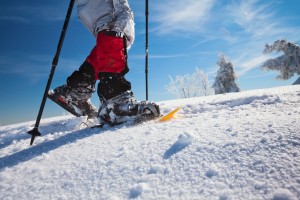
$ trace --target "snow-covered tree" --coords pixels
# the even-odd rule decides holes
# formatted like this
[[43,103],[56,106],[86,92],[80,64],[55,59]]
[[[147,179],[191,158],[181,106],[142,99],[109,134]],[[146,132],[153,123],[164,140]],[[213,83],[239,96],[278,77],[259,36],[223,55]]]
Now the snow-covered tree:
[[171,94],[175,95],[179,98],[187,98],[199,96],[206,96],[214,94],[214,92],[208,79],[208,77],[203,71],[196,68],[196,72],[191,75],[190,74],[180,75],[176,76],[175,81],[170,75],[170,81],[169,85],[166,86],[167,91]]
[[[273,45],[266,44],[265,46],[264,53],[265,54],[273,52],[273,51],[278,52],[282,51],[284,54],[281,56],[274,59],[270,59],[263,63],[261,67],[262,69],[267,70],[277,70],[281,73],[277,77],[277,79],[286,80],[290,78],[295,74],[300,75],[300,48],[296,43],[292,43],[285,40],[276,40]],[[295,83],[300,82],[299,78]]]
[[179,98],[187,98],[191,97],[190,87],[191,83],[191,79],[189,74],[188,74],[181,76],[183,75],[176,76],[175,80],[170,76],[169,75],[170,81],[169,85],[166,86],[167,91],[170,93],[175,95]]
[[213,87],[214,89],[216,94],[230,93],[235,92],[240,92],[240,88],[239,87],[235,82],[235,81],[237,78],[237,77],[234,70],[233,64],[222,54],[220,54],[219,57],[219,59],[217,63],[219,66],[220,67],[218,71],[217,70],[217,75],[215,79],[215,84],[214,82]]
[[212,85],[208,79],[208,77],[205,73],[205,72],[197,68],[196,67],[196,72],[192,75],[194,76],[193,78],[196,84],[195,86],[199,86],[196,88],[198,92],[198,96],[207,96],[215,94],[213,89],[212,86]]
[[292,84],[295,85],[300,85],[300,77]]

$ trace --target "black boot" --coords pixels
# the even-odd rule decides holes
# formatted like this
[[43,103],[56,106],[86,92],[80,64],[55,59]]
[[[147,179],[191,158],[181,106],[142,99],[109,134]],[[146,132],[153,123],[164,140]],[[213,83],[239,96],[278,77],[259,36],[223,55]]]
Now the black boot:
[[98,119],[100,124],[107,124],[114,125],[121,124],[127,122],[132,123],[136,123],[150,120],[156,118],[160,116],[160,110],[158,105],[152,102],[144,101],[140,102],[134,99],[132,92],[129,90],[107,101],[100,106],[98,115]]
[[98,95],[102,103],[125,92],[128,90],[131,90],[131,83],[125,79],[124,75],[123,74],[113,73],[99,73],[99,79],[100,81],[98,85]]
[[98,88],[98,94],[101,100],[102,104],[99,109],[98,114],[99,124],[107,124],[114,125],[123,123],[128,121],[133,123],[150,120],[160,116],[160,111],[158,105],[154,103],[146,101],[139,102],[135,100],[133,94],[131,90],[131,84],[125,79],[123,75],[119,74],[104,74],[108,76],[100,76],[100,82]]
[[93,106],[90,100],[92,94],[95,90],[95,83],[96,81],[93,68],[89,63],[85,62],[81,66],[78,71],[73,72],[71,76],[67,80],[67,84],[56,88],[52,91],[49,91],[48,96],[49,98],[62,107],[72,114],[78,117],[81,116],[88,116],[88,118],[95,118],[97,115],[97,110],[95,106]]

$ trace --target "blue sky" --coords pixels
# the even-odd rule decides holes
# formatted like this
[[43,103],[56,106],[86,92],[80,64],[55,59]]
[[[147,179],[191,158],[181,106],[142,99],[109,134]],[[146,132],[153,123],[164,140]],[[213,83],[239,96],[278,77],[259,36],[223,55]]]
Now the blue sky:
[[[226,0],[222,1],[216,0],[150,0],[149,8],[149,100],[160,101],[176,98],[166,92],[165,86],[169,83],[169,76],[183,75],[193,73],[197,67],[207,73],[212,82],[218,68],[216,64],[220,52],[224,53],[233,64],[238,75],[238,84],[242,90],[247,90],[290,85],[297,77],[284,81],[276,80],[277,72],[269,72],[261,71],[259,67],[267,58],[262,52],[266,43],[272,43],[278,39],[286,39],[292,42],[300,43],[300,16],[299,12],[300,0]],[[63,24],[69,1],[55,0],[48,1],[32,0],[0,1],[0,82],[1,96],[0,111],[0,125],[35,120],[38,112]],[[73,12],[54,77],[51,88],[64,84],[67,77],[79,67],[94,46],[95,40],[79,21],[77,17],[76,8]],[[129,52],[129,66],[131,71],[126,77],[131,83],[137,100],[145,100],[145,5],[143,0],[128,0],[135,14],[136,32],[136,40]],[[65,113],[62,109],[48,100],[44,112],[43,117],[57,116]],[[96,93],[92,99],[94,105],[99,106],[99,101]]]

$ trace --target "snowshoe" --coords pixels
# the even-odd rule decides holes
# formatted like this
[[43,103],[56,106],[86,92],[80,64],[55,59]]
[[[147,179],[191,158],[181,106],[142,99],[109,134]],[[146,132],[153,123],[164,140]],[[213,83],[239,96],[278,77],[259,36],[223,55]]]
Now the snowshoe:
[[48,98],[49,98],[63,108],[69,112],[77,117],[84,116],[88,116],[88,119],[96,118],[98,113],[96,107],[92,105],[91,101],[90,103],[90,98],[83,98],[83,94],[75,94],[67,85],[63,85],[63,86],[58,87],[53,90],[48,91]]
[[99,124],[108,124],[113,126],[127,122],[137,123],[154,119],[160,116],[160,110],[158,105],[152,102],[144,101],[139,102],[135,100],[131,91],[126,91],[126,92],[113,98],[109,100],[104,102],[100,107],[98,113]]

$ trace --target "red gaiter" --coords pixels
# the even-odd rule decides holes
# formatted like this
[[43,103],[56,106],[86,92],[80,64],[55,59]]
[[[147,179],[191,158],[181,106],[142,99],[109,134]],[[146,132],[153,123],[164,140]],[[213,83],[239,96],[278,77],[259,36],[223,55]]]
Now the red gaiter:
[[95,73],[95,77],[99,80],[98,74],[101,72],[120,73],[126,68],[126,64],[123,38],[122,38],[115,36],[108,35],[104,32],[100,32],[97,36],[97,41],[96,45],[93,49],[90,54],[86,59],[86,61],[92,65],[94,69]]

